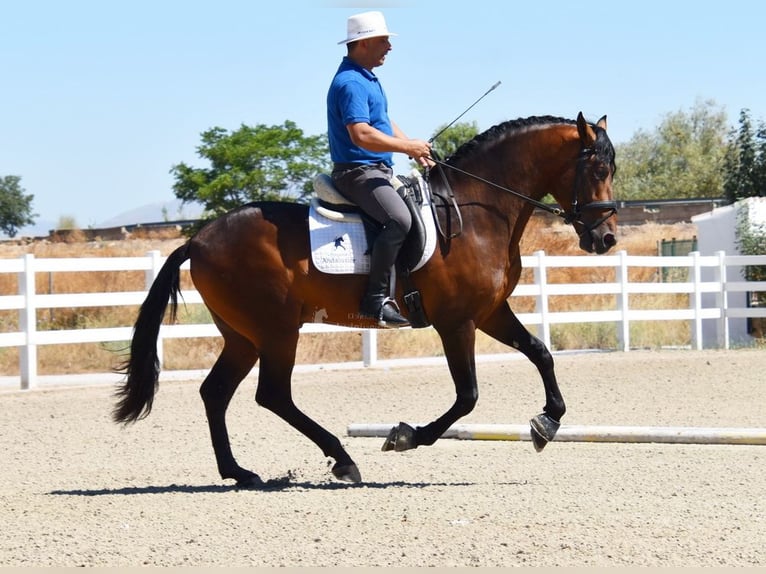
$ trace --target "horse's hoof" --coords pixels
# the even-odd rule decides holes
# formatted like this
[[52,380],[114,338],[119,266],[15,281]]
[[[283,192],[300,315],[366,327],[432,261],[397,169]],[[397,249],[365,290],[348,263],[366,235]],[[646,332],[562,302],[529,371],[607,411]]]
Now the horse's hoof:
[[247,471],[248,473],[236,479],[236,487],[242,489],[259,489],[264,486],[264,482],[257,474]]
[[362,481],[360,472],[355,464],[343,465],[336,463],[332,469],[332,473],[337,480],[354,483],[359,483]]
[[559,422],[554,420],[545,413],[541,413],[530,420],[531,434],[532,441],[536,452],[541,452],[548,443],[553,440],[560,426]]
[[382,451],[388,451],[393,450],[399,452],[416,448],[415,435],[415,429],[404,422],[400,422],[398,426],[392,428],[382,447]]

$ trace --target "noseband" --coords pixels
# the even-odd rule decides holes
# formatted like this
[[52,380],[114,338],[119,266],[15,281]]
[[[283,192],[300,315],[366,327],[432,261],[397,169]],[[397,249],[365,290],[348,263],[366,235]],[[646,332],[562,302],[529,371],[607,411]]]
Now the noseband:
[[[571,212],[562,212],[563,221],[568,224],[579,223],[589,232],[598,227],[611,217],[617,212],[617,204],[614,200],[608,201],[592,201],[581,205],[579,199],[581,184],[584,174],[584,169],[586,161],[598,153],[592,148],[586,147],[581,150],[578,159],[573,191],[572,208]],[[609,212],[592,224],[585,223],[582,218],[583,212],[588,210],[603,210]]]

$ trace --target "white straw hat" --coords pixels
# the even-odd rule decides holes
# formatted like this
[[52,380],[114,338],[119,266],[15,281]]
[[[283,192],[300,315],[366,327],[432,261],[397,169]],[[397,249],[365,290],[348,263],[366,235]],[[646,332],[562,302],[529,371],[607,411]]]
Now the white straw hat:
[[377,11],[372,11],[350,16],[347,21],[347,38],[337,43],[344,44],[373,37],[388,36],[394,36],[398,35],[388,31],[384,17],[382,13]]

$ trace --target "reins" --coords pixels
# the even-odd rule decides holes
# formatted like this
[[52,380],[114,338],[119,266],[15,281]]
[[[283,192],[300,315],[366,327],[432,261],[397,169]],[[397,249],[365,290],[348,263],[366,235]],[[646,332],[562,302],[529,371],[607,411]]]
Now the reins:
[[[450,235],[450,239],[462,233],[462,216],[447,178],[443,171],[445,167],[492,187],[510,194],[524,201],[557,217],[561,217],[566,224],[579,223],[589,230],[596,228],[617,212],[616,201],[594,201],[580,206],[576,180],[572,204],[572,211],[568,212],[560,208],[550,206],[512,189],[503,186],[457,167],[439,159],[436,151],[432,150],[430,160],[438,165],[443,175],[444,183],[448,190],[449,197],[456,211],[460,225],[458,233]],[[608,210],[609,213],[590,226],[580,218],[585,209],[599,209]],[[581,152],[581,157],[588,156],[595,152],[590,148],[584,148]],[[436,224],[442,236],[446,237],[436,217]],[[426,170],[425,178],[428,183],[428,170]],[[432,202],[432,211],[435,209]]]
[[[495,188],[511,194],[529,203],[554,215],[566,218],[566,212],[559,208],[552,207],[529,197],[521,193],[497,184],[479,176],[456,167],[446,162],[440,160],[433,157],[433,151],[430,160],[441,167],[447,167],[457,172]],[[445,177],[445,185],[450,186]]]

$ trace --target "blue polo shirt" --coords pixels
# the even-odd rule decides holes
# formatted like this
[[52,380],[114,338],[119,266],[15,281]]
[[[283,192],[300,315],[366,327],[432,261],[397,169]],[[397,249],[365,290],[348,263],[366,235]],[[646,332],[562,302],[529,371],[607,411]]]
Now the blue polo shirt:
[[355,123],[366,123],[389,135],[394,135],[388,113],[387,99],[377,76],[370,71],[360,66],[346,56],[341,63],[332,81],[327,96],[328,139],[332,161],[336,163],[355,163],[370,164],[382,162],[390,167],[394,164],[392,152],[373,152],[357,146],[352,142],[346,126]]

